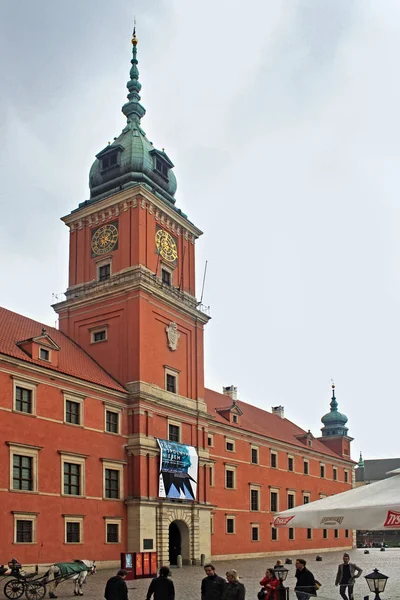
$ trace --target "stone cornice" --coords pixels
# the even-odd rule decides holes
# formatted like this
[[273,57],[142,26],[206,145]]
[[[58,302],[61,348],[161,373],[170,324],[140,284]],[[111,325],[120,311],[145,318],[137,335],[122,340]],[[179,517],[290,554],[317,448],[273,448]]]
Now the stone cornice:
[[193,399],[166,391],[154,384],[150,384],[142,381],[127,383],[126,386],[129,391],[131,401],[149,401],[152,408],[156,406],[163,406],[170,412],[171,408],[197,417],[202,417],[208,421],[209,417],[207,410],[206,404],[203,399]]
[[60,219],[70,228],[71,233],[78,229],[100,225],[110,219],[118,217],[121,212],[140,206],[141,209],[146,210],[151,214],[154,214],[156,220],[167,229],[169,229],[178,237],[182,235],[193,243],[203,232],[172,208],[170,207],[140,184],[138,185],[103,199],[97,202],[87,204]]
[[144,291],[179,311],[205,324],[209,321],[210,317],[198,308],[198,304],[194,296],[172,287],[165,286],[162,282],[160,277],[156,276],[148,269],[142,265],[137,265],[117,273],[105,282],[95,281],[76,285],[69,288],[66,293],[66,300],[52,305],[56,313],[60,313],[72,306],[85,306],[94,302],[101,301],[118,293],[124,293],[128,291]]

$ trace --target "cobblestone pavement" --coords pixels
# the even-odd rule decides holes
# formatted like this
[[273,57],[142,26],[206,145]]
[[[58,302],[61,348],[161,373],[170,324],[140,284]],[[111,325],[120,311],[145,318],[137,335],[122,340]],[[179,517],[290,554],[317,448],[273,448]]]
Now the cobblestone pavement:
[[[370,554],[366,555],[362,549],[354,549],[351,553],[351,560],[363,569],[363,574],[355,586],[355,600],[363,600],[364,596],[370,594],[370,600],[374,598],[369,591],[364,576],[372,571],[375,567],[389,577],[385,592],[382,596],[382,600],[400,600],[400,549],[387,549],[384,553],[377,549],[370,549]],[[228,568],[235,568],[246,588],[246,600],[257,600],[256,594],[260,588],[259,581],[264,573],[266,568],[274,565],[277,558],[286,559],[284,555],[273,557],[239,560],[215,561],[217,573],[223,576]],[[320,553],[323,559],[320,563],[315,560],[316,554],[305,555],[307,565],[322,585],[318,593],[318,599],[341,600],[338,589],[334,585],[337,566],[342,558],[342,552]],[[200,582],[204,575],[203,568],[198,566],[192,567],[187,566],[180,569],[175,568],[171,569],[176,592],[176,600],[200,600]],[[102,600],[105,584],[108,578],[115,574],[117,570],[98,570],[96,574],[88,579],[87,583],[84,587],[84,600]],[[145,600],[150,579],[142,579],[127,582],[130,600]],[[58,587],[57,593],[59,600],[73,599],[73,583],[65,582]],[[293,565],[285,565],[289,570],[287,585],[290,589],[290,600],[296,600],[293,590],[294,586],[295,558],[291,557],[293,561]],[[0,586],[0,597],[4,598],[3,589],[5,581]]]

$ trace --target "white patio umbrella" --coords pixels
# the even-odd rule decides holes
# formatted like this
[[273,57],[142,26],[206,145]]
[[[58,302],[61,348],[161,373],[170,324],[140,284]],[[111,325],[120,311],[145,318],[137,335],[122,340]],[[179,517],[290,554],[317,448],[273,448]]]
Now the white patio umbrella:
[[316,501],[287,510],[276,515],[274,522],[274,527],[291,527],[345,529],[373,530],[400,529],[400,475],[396,475],[385,480],[362,486]]

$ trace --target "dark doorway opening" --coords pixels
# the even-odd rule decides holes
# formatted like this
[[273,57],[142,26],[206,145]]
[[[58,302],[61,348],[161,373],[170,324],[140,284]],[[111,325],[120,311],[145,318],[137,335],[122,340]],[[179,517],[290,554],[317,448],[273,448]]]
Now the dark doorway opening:
[[181,555],[181,534],[179,528],[175,522],[172,522],[169,527],[169,561],[171,565],[177,565],[177,559],[178,555]]

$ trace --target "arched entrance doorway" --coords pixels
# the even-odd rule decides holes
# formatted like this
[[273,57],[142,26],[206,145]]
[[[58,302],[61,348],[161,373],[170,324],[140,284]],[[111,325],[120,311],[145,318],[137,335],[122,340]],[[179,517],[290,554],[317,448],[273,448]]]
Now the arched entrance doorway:
[[191,564],[189,553],[189,530],[187,525],[184,521],[176,520],[169,524],[169,561],[171,565],[176,565],[178,555],[181,555],[183,564]]

